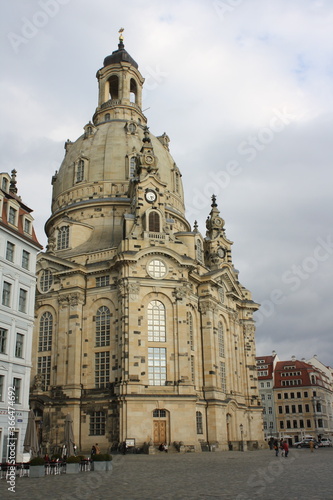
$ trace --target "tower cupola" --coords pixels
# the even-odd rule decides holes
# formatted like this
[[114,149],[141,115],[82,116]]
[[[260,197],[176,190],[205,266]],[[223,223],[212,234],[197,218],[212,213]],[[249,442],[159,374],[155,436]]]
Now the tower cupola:
[[104,66],[98,71],[96,75],[99,85],[99,91],[98,106],[93,118],[94,124],[114,119],[114,118],[129,119],[136,121],[140,120],[140,123],[146,125],[146,119],[142,113],[142,88],[144,79],[138,69],[138,65],[136,62],[125,49],[122,32],[121,28],[119,39],[118,49],[104,59]]

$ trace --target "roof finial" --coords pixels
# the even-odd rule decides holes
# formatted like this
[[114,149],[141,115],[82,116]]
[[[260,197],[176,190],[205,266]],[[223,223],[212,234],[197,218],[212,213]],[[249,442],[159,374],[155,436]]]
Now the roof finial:
[[213,194],[211,200],[212,198],[212,202],[211,206],[213,207],[217,207],[216,200],[216,195]]
[[123,42],[124,38],[123,36],[124,28],[121,27],[118,32],[119,34],[119,49],[124,47],[124,43]]
[[11,172],[10,188],[10,192],[16,194],[18,190],[17,191],[16,183],[17,185],[16,176],[17,172],[14,168]]

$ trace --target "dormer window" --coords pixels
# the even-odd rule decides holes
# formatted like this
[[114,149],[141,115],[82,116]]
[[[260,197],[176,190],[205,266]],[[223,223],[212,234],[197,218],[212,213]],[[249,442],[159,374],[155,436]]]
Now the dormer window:
[[8,181],[4,176],[2,179],[2,190],[7,192],[8,188]]
[[17,210],[14,208],[10,206],[9,208],[8,215],[8,222],[13,225],[17,225],[16,221],[17,219]]
[[24,232],[28,234],[31,234],[31,231],[32,225],[30,220],[26,218],[24,218]]

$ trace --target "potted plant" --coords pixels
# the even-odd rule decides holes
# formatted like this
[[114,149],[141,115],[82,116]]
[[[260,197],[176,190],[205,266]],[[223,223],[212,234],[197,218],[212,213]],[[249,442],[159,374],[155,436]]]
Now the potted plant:
[[112,470],[112,465],[111,463],[112,457],[110,454],[106,453],[107,454],[96,454],[92,456],[93,466],[93,470],[96,471],[108,471]]
[[41,457],[33,457],[29,463],[29,473],[30,477],[43,477],[45,474],[45,462],[43,458]]
[[66,474],[75,474],[80,472],[80,463],[82,459],[82,457],[80,456],[69,456],[66,461]]

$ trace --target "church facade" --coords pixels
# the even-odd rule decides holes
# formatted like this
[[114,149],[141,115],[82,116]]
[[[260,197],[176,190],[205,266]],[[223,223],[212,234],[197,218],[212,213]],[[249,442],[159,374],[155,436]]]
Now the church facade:
[[142,108],[142,89],[144,81],[137,64],[128,53],[121,38],[117,50],[105,58],[103,67],[97,72],[99,91],[98,105],[92,119],[84,128],[84,134],[74,142],[66,141],[65,158],[53,178],[52,213],[45,226],[48,242],[47,250],[39,255],[37,267],[36,320],[33,344],[33,367],[30,403],[40,421],[40,439],[44,449],[49,451],[62,444],[65,416],[71,414],[75,441],[79,449],[86,453],[97,440],[102,451],[126,440],[137,447],[166,443],[199,451],[210,445],[220,450],[259,446],[263,443],[263,423],[257,383],[253,314],[258,308],[249,291],[240,284],[232,261],[231,246],[214,196],[206,224],[206,236],[200,234],[196,222],[192,228],[186,218],[181,174],[169,151],[169,139],[166,134],[156,137],[150,133]]

